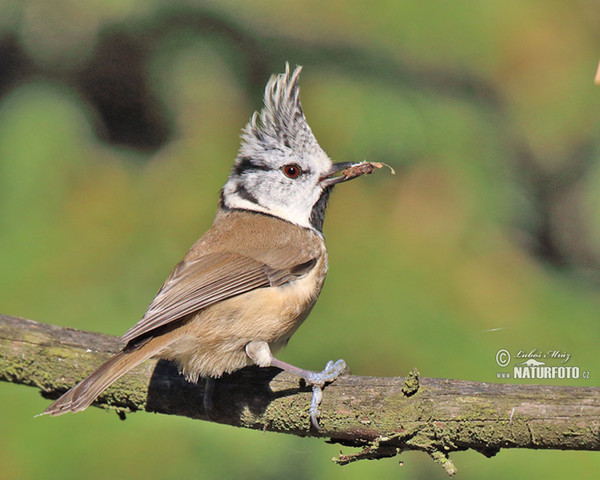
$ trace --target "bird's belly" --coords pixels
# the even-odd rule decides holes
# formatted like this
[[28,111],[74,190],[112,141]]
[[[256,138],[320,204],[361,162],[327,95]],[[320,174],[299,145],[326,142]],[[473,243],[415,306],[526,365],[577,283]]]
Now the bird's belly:
[[178,339],[163,352],[160,356],[176,361],[188,379],[195,381],[201,376],[219,377],[224,373],[230,373],[253,363],[245,352],[245,346],[251,341],[266,341],[274,352],[284,346],[292,335],[306,318],[316,301],[324,280],[324,274],[317,276],[314,270],[303,278],[278,287],[261,288],[236,297],[231,298],[206,308],[194,316],[179,329]]

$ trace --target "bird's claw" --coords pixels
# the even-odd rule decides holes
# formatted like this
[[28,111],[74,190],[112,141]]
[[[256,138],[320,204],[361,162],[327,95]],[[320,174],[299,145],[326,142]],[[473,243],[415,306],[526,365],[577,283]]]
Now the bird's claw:
[[319,419],[320,413],[318,408],[321,403],[323,395],[323,389],[326,384],[334,381],[348,370],[347,363],[341,359],[336,362],[329,361],[321,372],[312,372],[307,379],[307,381],[312,387],[313,394],[309,408],[311,422],[315,429],[320,430]]

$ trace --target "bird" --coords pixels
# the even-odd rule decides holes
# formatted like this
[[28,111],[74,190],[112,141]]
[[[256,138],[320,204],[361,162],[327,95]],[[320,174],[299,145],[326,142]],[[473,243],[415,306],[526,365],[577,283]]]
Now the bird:
[[188,381],[197,382],[201,378],[214,379],[248,366],[277,367],[304,379],[313,391],[309,412],[311,424],[319,429],[319,407],[325,386],[347,371],[345,360],[329,361],[322,372],[306,370],[284,362],[274,356],[289,340],[310,313],[322,289],[328,268],[327,251],[323,233],[325,211],[334,186],[362,174],[343,175],[359,164],[351,162],[334,163],[320,146],[306,120],[299,98],[299,77],[302,67],[298,66],[291,72],[287,62],[285,72],[271,76],[266,85],[262,110],[254,113],[242,131],[240,148],[227,180],[221,191],[216,216],[212,225],[175,267],[140,320],[122,336],[124,348],[46,408],[41,415],[55,416],[84,410],[110,385],[139,364],[152,357],[172,360]]

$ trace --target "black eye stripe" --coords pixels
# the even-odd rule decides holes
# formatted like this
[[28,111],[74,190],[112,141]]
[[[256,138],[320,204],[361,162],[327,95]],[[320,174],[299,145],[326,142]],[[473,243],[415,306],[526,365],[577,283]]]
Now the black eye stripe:
[[244,173],[254,171],[264,171],[283,170],[288,166],[292,165],[299,169],[299,176],[312,173],[310,169],[305,169],[296,164],[287,164],[281,167],[271,167],[257,162],[253,157],[247,156],[242,156],[237,160],[233,170],[232,174],[238,177],[242,176]]
[[268,171],[273,169],[261,164],[254,163],[253,158],[246,156],[244,157],[240,157],[239,161],[234,168],[234,172],[236,176],[241,176],[244,172],[249,171],[257,171],[255,170],[264,171]]

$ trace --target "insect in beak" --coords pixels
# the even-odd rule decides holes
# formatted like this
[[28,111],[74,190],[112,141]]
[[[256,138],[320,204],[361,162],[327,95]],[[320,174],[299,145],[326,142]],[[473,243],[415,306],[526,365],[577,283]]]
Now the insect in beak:
[[344,172],[339,176],[333,176],[341,171],[349,169],[359,164],[351,162],[340,162],[338,163],[334,163],[329,171],[323,176],[319,180],[319,181],[323,187],[328,187],[340,183],[344,182],[352,178],[344,174]]
[[[388,165],[378,162],[362,162],[358,163],[346,162],[341,162],[339,163],[334,163],[329,171],[322,177],[319,180],[323,187],[327,187],[353,179],[366,174],[371,174],[377,168],[381,168],[386,165],[391,171],[393,175],[396,172]],[[341,176],[335,176],[333,175],[341,171]]]

